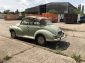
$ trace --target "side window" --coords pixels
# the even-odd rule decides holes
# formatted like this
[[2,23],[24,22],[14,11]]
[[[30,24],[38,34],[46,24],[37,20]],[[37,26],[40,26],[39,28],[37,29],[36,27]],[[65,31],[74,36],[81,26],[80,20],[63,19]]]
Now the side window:
[[39,25],[41,24],[37,21],[34,21],[34,25]]
[[23,19],[23,21],[21,23],[21,24],[26,25],[30,24],[29,23],[29,19],[27,18]]
[[32,19],[30,19],[30,25],[39,25],[40,24],[39,21],[38,21],[34,18]]
[[33,25],[33,19],[29,19],[30,25]]
[[43,20],[40,20],[40,25],[46,25],[45,19],[41,19]]

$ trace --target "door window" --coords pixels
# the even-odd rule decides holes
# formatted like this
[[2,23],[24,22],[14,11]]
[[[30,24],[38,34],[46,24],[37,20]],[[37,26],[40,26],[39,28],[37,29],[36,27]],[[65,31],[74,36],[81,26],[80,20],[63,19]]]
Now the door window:
[[30,19],[30,25],[39,25],[40,24],[39,21],[38,21],[35,19]]
[[22,20],[21,24],[24,25],[28,25],[29,24],[29,20],[30,19],[26,18]]

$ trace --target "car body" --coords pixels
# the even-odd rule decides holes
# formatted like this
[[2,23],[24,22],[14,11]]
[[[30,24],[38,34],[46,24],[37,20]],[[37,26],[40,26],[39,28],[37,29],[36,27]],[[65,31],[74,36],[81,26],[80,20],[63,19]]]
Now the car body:
[[79,23],[85,23],[85,18],[81,19],[80,19]]
[[47,41],[51,42],[55,41],[59,41],[65,37],[65,35],[61,30],[60,28],[52,24],[51,20],[47,18],[43,17],[30,16],[26,16],[28,17],[23,18],[21,22],[21,23],[14,25],[16,26],[11,26],[10,25],[9,30],[11,34],[12,39],[13,38],[16,38],[17,36],[24,37],[28,38],[35,39],[38,44],[42,45],[46,44]]

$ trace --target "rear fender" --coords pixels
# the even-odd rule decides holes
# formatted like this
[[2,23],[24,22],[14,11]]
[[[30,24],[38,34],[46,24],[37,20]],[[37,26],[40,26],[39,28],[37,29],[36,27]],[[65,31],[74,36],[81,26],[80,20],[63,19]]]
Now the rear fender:
[[39,30],[35,32],[34,37],[37,38],[35,37],[39,34],[43,35],[46,39],[54,39],[53,35],[54,34],[47,30]]

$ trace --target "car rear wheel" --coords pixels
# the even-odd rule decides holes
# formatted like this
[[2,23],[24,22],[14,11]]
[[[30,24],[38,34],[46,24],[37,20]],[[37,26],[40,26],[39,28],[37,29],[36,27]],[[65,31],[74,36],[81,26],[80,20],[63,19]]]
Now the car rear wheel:
[[42,46],[44,46],[46,44],[46,40],[44,36],[42,35],[38,35],[36,38],[37,44],[38,44]]
[[11,31],[11,38],[16,38],[16,34],[15,31]]

